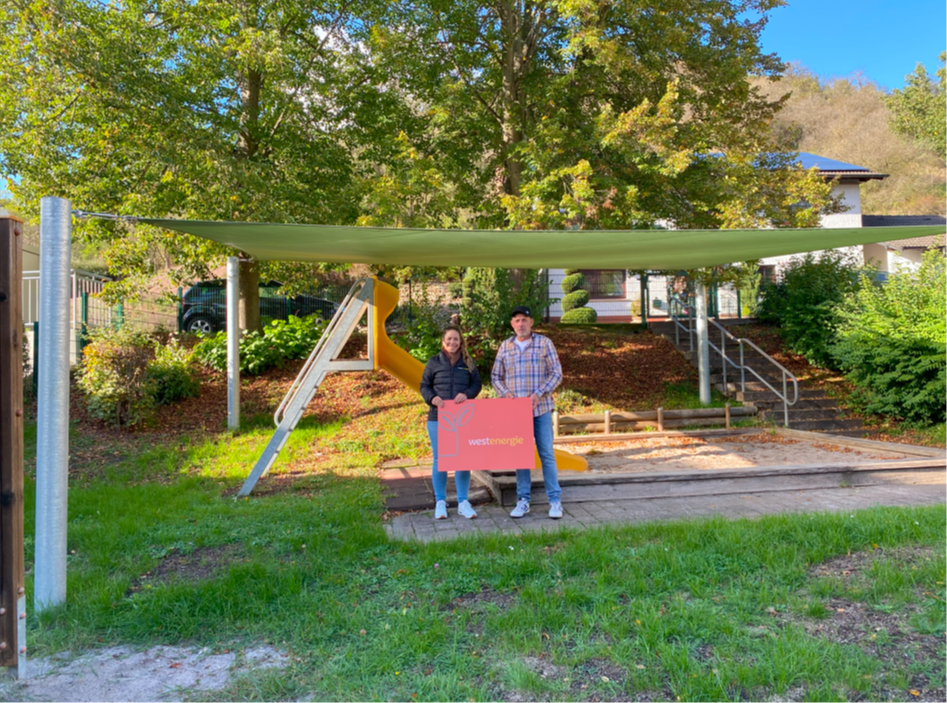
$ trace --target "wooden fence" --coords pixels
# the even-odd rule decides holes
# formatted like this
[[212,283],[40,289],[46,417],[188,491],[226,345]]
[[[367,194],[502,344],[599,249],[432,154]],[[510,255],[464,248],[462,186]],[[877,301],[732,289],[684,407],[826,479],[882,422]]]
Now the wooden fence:
[[708,408],[681,410],[665,410],[661,408],[651,411],[623,412],[610,412],[590,414],[553,415],[554,432],[555,436],[588,433],[614,434],[646,430],[664,431],[670,429],[695,426],[722,425],[729,429],[733,418],[746,419],[755,417],[758,409],[752,405],[733,407],[727,404],[721,408]]

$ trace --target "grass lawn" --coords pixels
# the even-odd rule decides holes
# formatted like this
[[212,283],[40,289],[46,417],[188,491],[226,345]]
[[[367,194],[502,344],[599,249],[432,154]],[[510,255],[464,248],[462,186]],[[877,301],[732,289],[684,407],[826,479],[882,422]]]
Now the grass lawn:
[[[430,544],[392,542],[386,535],[377,464],[388,458],[422,458],[429,452],[420,402],[385,374],[332,375],[287,444],[272,475],[246,501],[232,499],[273,430],[268,414],[293,372],[289,369],[262,379],[246,379],[243,389],[245,428],[235,436],[223,430],[225,390],[214,376],[203,378],[202,396],[164,410],[152,427],[133,433],[114,432],[89,421],[74,395],[70,472],[67,604],[28,620],[31,656],[113,645],[194,644],[220,651],[270,644],[289,654],[292,664],[284,669],[252,670],[215,698],[263,700],[944,700],[945,694],[945,519],[943,507],[767,517],[729,522],[722,519],[607,527],[581,532],[480,536]],[[27,567],[32,567],[35,499],[35,420],[27,422]],[[641,399],[662,401],[682,381],[671,363],[666,374],[639,371]],[[601,335],[600,354],[618,354],[647,335]],[[604,389],[594,403],[625,403],[628,391]],[[614,374],[632,373],[616,362]],[[659,348],[648,363],[661,364]],[[579,338],[560,345],[589,343]]]

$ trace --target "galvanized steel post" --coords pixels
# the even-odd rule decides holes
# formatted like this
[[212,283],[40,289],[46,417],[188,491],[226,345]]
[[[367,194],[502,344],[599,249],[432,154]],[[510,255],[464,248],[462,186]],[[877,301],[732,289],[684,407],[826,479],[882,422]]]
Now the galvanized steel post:
[[69,201],[62,198],[46,197],[41,199],[40,222],[40,299],[39,326],[42,343],[38,350],[37,367],[39,371],[37,415],[37,466],[34,607],[39,612],[64,602],[66,597],[69,406],[69,334],[71,239],[71,209]]
[[226,314],[227,334],[227,366],[228,388],[228,429],[233,430],[239,429],[240,421],[240,368],[239,345],[240,336],[239,321],[239,257],[228,257],[227,264]]

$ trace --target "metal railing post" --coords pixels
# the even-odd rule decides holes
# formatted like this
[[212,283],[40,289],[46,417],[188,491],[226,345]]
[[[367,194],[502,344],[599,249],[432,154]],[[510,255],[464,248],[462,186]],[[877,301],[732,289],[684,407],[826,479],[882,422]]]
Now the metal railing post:
[[788,399],[787,384],[786,373],[787,372],[783,371],[782,376],[783,395],[784,411],[784,419],[785,427],[788,428],[789,426],[788,411]]
[[89,298],[89,293],[85,290],[81,295],[80,312],[81,310],[79,333],[77,341],[77,364],[81,361],[85,348],[88,342],[88,320]]
[[32,376],[32,387],[33,397],[36,398],[38,393],[39,365],[39,341],[40,337],[39,328],[39,320],[33,322],[33,353]]

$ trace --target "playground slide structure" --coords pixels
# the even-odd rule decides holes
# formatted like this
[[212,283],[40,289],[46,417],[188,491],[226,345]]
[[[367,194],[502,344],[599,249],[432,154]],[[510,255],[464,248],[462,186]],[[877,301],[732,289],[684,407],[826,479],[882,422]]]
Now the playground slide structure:
[[[277,428],[241,489],[237,497],[248,496],[256,483],[270,468],[326,375],[331,372],[375,370],[382,369],[392,374],[407,386],[419,392],[424,365],[388,339],[384,323],[397,305],[400,295],[395,288],[374,278],[359,280],[349,292],[275,413],[274,418]],[[357,328],[366,310],[368,314],[368,359],[339,359],[338,355],[351,335]],[[557,467],[566,470],[583,471],[587,469],[587,463],[583,457],[556,450]],[[538,454],[535,467],[540,467]]]

